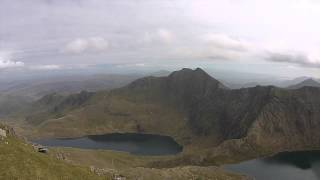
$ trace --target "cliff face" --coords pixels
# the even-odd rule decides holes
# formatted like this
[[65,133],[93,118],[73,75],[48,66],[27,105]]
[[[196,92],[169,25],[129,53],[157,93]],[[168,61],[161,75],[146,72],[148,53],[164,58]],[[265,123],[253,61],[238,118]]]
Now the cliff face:
[[204,71],[199,68],[193,70],[185,68],[181,70],[173,72],[169,76],[165,77],[148,77],[137,80],[130,84],[124,88],[120,89],[120,91],[134,91],[135,93],[144,92],[146,97],[156,99],[160,97],[163,99],[173,101],[178,105],[182,107],[187,108],[197,101],[202,98],[207,97],[214,92],[218,90],[227,89],[224,85],[215,79],[210,76]]
[[289,91],[278,89],[274,89],[272,92],[272,96],[270,100],[263,108],[257,117],[248,134],[249,137],[253,138],[254,142],[262,146],[270,146],[279,149],[306,148],[319,147],[320,143],[320,92],[320,88],[310,87],[305,87],[301,89]]
[[200,68],[194,70],[188,69],[184,69],[174,72],[167,77],[157,78],[150,77],[138,80],[126,87],[121,91],[128,91],[136,93],[143,91],[150,103],[158,103],[153,101],[160,98],[163,103],[172,103],[185,113],[187,118],[187,122],[195,134],[199,136],[208,136],[212,135],[217,137],[222,140],[227,139],[239,138],[244,137],[265,104],[267,104],[270,99],[271,91],[274,87],[258,87],[236,90],[229,90],[221,83],[207,74]]
[[[134,85],[135,92],[142,88],[151,92],[161,92],[162,98],[170,100],[174,99],[175,104],[183,109],[187,117],[187,123],[192,130],[195,136],[212,136],[217,137],[222,142],[229,139],[235,139],[248,138],[249,142],[253,144],[270,148],[281,149],[293,148],[314,147],[318,146],[320,142],[320,88],[312,87],[304,87],[299,89],[291,90],[282,89],[270,86],[263,87],[259,86],[234,90],[230,90],[226,88],[219,82],[200,69],[193,70],[189,69],[183,69],[160,79],[148,79],[148,83],[141,81],[135,82],[128,87]],[[153,83],[158,81],[157,86]],[[154,93],[153,96],[158,96]],[[157,89],[157,91],[152,90]]]

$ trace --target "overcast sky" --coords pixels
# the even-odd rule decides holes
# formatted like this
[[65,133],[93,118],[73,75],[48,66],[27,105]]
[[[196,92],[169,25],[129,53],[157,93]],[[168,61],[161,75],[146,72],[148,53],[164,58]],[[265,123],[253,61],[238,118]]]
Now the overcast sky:
[[320,1],[315,0],[191,0],[28,0],[0,0],[0,71],[12,71],[24,69],[35,71],[44,71],[68,69],[83,69],[91,67],[101,67],[111,65],[117,68],[158,69],[171,69],[183,67],[193,67],[216,68],[236,71],[269,74],[292,77],[299,76],[311,76],[320,77]]

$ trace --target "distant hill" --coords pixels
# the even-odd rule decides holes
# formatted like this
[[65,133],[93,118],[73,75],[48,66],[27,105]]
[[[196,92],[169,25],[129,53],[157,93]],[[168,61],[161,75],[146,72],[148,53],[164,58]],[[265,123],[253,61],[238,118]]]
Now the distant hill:
[[28,97],[16,95],[0,94],[0,118],[7,117],[11,115],[12,114],[16,114],[21,111],[26,107],[27,107],[32,104],[32,99]]
[[309,78],[309,79],[304,80],[301,82],[297,84],[286,87],[289,89],[298,89],[306,86],[313,87],[320,87],[320,83],[317,81],[313,79]]
[[[146,76],[143,74],[96,74],[94,75],[78,75],[44,77],[43,78],[39,77],[25,80],[21,80],[6,82],[0,82],[0,94],[7,94],[11,95],[29,97],[37,99],[48,94],[57,93],[62,95],[66,95],[76,93],[83,91],[89,91],[93,92],[97,91],[114,89],[117,88],[122,87],[137,79]],[[170,71],[162,70],[147,74],[148,75],[156,77],[166,76],[170,74]]]
[[288,80],[286,78],[285,80],[278,77],[271,78],[271,77],[268,79],[260,79],[252,80],[248,79],[246,80],[242,80],[245,82],[241,82],[241,79],[238,83],[235,79],[233,83],[230,80],[226,81],[225,79],[221,78],[218,79],[220,80],[230,88],[232,89],[236,89],[245,88],[254,87],[258,85],[263,86],[268,86],[270,85],[283,88],[287,88],[287,87],[295,85],[299,83],[308,79],[313,79],[316,81],[320,82],[320,79],[315,79],[311,77],[303,76]]
[[293,79],[280,81],[277,85],[276,83],[277,86],[285,88],[291,86],[295,85],[299,83],[308,79],[311,79],[311,77],[305,76],[300,76],[302,77],[297,77]]
[[262,84],[260,84],[256,82],[251,82],[249,83],[239,84],[225,83],[227,87],[229,87],[231,89],[235,89],[246,88],[253,87],[261,85]]
[[160,77],[164,76],[168,76],[171,72],[166,70],[160,70],[155,72],[154,72],[149,75],[151,76]]
[[143,75],[133,74],[124,75],[116,74],[98,74],[100,75],[80,76],[53,77],[45,78],[39,78],[22,81],[15,81],[8,83],[4,84],[0,84],[0,93],[5,94],[16,95],[35,98],[39,98],[43,96],[51,93],[68,94],[77,93],[83,91],[95,91],[112,89],[122,87],[135,80]]

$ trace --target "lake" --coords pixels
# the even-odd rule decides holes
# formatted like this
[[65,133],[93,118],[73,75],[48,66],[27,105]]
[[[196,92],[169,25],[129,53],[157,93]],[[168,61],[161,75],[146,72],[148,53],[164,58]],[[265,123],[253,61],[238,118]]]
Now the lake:
[[237,172],[248,175],[255,178],[257,180],[320,180],[320,151],[299,151],[297,152],[282,152],[270,157],[258,159],[242,162],[238,164],[226,165],[224,168],[231,171]]
[[97,135],[92,135],[76,138],[60,138],[44,139],[33,141],[36,143],[40,144],[44,146],[63,147],[70,147],[88,149],[102,149],[120,151],[128,152],[132,154],[141,155],[172,155],[181,152],[183,148],[179,144],[174,141],[174,139],[168,136],[155,135],[151,134],[125,133],[111,133],[113,134]]

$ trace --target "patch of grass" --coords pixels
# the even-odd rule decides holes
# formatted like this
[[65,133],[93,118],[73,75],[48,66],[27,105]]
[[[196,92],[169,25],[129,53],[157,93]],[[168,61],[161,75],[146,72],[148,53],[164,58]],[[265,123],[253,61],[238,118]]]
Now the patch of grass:
[[150,162],[170,159],[175,156],[146,156],[134,155],[124,152],[113,151],[107,150],[90,150],[86,149],[68,148],[64,148],[60,147],[58,148],[51,148],[51,155],[55,156],[60,154],[64,156],[67,160],[72,162],[76,164],[80,164],[86,166],[94,166],[99,168],[118,169],[124,169],[128,168],[146,166]]
[[68,164],[53,157],[46,154],[42,154],[35,151],[31,145],[27,144],[20,140],[14,137],[10,136],[0,141],[0,179],[35,180],[35,179],[42,180],[71,180],[75,179],[80,180],[99,180],[106,179],[106,177],[100,177],[91,172],[90,172],[89,168]]
[[107,169],[118,174],[122,175],[130,180],[138,179],[157,180],[169,179],[176,180],[194,179],[213,180],[246,180],[249,178],[242,175],[226,172],[222,169],[218,167],[212,166],[203,167],[199,166],[195,166],[185,165],[174,167],[170,167],[155,168],[149,167],[150,164],[165,161],[173,160],[178,156],[143,156],[133,155],[126,153],[112,151],[102,150],[87,150],[72,148],[54,148],[50,151],[54,154],[64,154],[66,160],[71,161],[72,163],[85,165],[88,166],[94,166],[98,168]]

